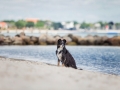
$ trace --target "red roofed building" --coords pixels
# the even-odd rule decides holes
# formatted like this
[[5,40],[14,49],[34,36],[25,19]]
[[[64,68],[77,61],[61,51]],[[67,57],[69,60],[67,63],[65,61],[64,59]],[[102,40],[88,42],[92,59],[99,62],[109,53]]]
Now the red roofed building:
[[35,24],[40,20],[33,18],[29,18],[25,20],[28,22],[33,22]]
[[0,29],[7,29],[8,28],[8,24],[5,22],[0,22]]

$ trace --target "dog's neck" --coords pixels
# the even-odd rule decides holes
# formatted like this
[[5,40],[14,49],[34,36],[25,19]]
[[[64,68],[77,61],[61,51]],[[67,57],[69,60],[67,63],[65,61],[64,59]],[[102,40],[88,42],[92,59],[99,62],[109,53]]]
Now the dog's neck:
[[65,49],[65,45],[64,47],[60,46],[57,46],[57,49],[61,50]]
[[61,53],[66,53],[66,51],[67,51],[65,46],[63,47],[57,46],[57,52],[59,53],[63,52]]

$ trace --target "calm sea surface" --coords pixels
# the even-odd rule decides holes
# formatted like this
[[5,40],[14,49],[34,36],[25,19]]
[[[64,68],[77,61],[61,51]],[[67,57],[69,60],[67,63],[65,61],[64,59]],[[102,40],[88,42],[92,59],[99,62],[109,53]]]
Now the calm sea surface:
[[[85,70],[96,71],[104,73],[106,73],[120,75],[120,47],[114,47],[94,46],[66,46],[66,47],[73,56],[75,58],[76,62],[78,68],[81,68]],[[22,59],[35,61],[39,61],[48,63],[53,64],[57,64],[57,58],[55,53],[56,47],[57,46],[0,46],[0,56],[3,56],[11,58]]]

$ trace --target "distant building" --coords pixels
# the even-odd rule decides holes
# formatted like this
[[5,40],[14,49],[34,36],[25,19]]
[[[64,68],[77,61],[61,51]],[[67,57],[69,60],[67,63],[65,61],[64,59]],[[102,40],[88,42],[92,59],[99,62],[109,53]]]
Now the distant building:
[[109,25],[106,25],[105,28],[105,30],[108,30],[109,29]]
[[62,24],[64,29],[72,30],[75,29],[74,22],[64,22],[60,23]]
[[7,29],[8,28],[8,24],[5,22],[0,22],[0,29]]
[[39,20],[40,19],[31,18],[27,18],[26,21],[29,22],[33,22],[35,25]]
[[95,23],[94,25],[95,29],[100,29],[101,26],[100,23]]
[[75,29],[78,30],[80,29],[80,24],[75,24]]

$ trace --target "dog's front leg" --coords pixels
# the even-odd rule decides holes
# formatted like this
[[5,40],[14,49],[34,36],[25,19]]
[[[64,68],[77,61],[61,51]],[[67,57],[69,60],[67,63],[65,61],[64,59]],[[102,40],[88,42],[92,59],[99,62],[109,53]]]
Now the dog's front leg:
[[62,65],[63,68],[65,66],[63,62]]
[[58,58],[58,66],[60,66],[60,60]]

